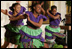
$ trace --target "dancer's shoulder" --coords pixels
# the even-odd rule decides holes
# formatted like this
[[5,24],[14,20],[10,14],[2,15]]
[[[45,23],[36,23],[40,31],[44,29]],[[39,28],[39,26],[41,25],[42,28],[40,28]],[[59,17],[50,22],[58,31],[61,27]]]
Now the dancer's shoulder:
[[61,15],[61,13],[57,12],[57,14]]
[[14,13],[12,11],[8,11],[10,12],[8,13],[12,15]]

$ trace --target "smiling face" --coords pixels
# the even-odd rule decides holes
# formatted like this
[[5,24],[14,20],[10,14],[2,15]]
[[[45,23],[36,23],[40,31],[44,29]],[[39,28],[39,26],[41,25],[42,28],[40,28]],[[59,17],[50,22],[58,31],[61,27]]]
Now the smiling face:
[[57,9],[55,7],[52,11],[52,13],[54,16],[57,12]]
[[15,6],[14,9],[17,13],[19,13],[21,9],[21,4],[20,6],[19,4]]
[[41,12],[41,8],[42,8],[40,4],[37,4],[34,8],[35,11],[39,14]]

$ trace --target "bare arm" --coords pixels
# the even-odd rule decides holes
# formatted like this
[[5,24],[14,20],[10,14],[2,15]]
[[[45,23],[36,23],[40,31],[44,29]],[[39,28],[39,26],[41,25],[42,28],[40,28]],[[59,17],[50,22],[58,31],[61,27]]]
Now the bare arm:
[[59,19],[60,17],[60,15],[55,16],[50,13],[48,9],[47,11],[47,15],[48,14],[54,19]]
[[[41,10],[43,13],[43,15],[45,15],[45,11],[42,7]],[[41,6],[43,6],[44,2],[43,3],[42,1]]]
[[22,19],[26,19],[27,18],[27,14],[21,15],[23,14],[20,15],[16,17],[14,17],[9,19],[10,21],[14,21]]
[[13,16],[7,12],[9,11],[1,9],[1,11],[2,13],[11,17]]
[[7,14],[6,10],[1,9],[1,12],[6,15],[7,15]]
[[42,7],[41,9],[43,13],[43,15],[45,15],[45,11]]
[[34,22],[31,20],[30,19],[28,15],[28,19],[34,26],[41,27],[42,23],[43,23],[43,19],[40,20],[39,23]]

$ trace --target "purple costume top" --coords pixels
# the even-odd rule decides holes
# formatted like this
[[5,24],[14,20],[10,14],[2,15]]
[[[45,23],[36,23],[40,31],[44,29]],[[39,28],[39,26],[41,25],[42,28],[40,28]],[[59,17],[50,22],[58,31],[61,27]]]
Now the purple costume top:
[[[21,20],[11,21],[10,20],[10,24],[15,25],[24,25],[23,20],[22,18]],[[26,8],[21,6],[21,10],[20,11],[16,16],[16,17],[20,15],[21,13],[22,15],[24,11],[25,13]],[[9,11],[9,14],[14,15],[12,14],[14,13]],[[10,8],[10,7],[9,6],[9,8]]]
[[[34,16],[32,12],[27,11],[26,13],[29,14],[30,19],[35,22],[37,23],[41,20],[39,19],[43,19],[43,21],[46,21],[47,19],[47,17],[41,14],[36,18]],[[35,26],[27,20],[27,25],[32,26],[30,27],[37,29],[35,28],[39,28]]]
[[[59,26],[61,19],[61,14],[57,12],[54,16],[58,15],[59,14],[60,15],[60,19],[53,19],[48,13],[48,16],[50,20],[50,25]],[[51,11],[49,12],[53,15],[51,12]]]
[[[44,42],[44,40],[43,37],[40,36],[42,35],[42,32],[40,32],[40,34],[36,36],[31,35],[32,34],[32,32],[36,34],[38,30],[36,30],[36,32],[33,32],[33,30],[26,30],[27,28],[22,28],[25,29],[25,30],[20,30],[20,32],[22,35],[24,35],[28,37],[31,38],[31,39],[23,39],[21,40],[22,42],[28,42],[31,41],[32,39],[39,39]],[[38,23],[40,21],[40,19],[43,19],[43,21],[46,21],[47,20],[47,17],[41,14],[36,18],[34,17],[33,13],[29,11],[27,11],[25,13],[28,14],[31,20],[34,22]],[[34,26],[32,23],[27,20],[27,25],[35,29],[37,29],[38,27]],[[29,32],[28,31],[30,31],[31,34],[30,35],[28,34]],[[26,30],[26,31],[25,30]],[[41,30],[40,30],[41,31]],[[28,33],[27,32],[28,32]]]

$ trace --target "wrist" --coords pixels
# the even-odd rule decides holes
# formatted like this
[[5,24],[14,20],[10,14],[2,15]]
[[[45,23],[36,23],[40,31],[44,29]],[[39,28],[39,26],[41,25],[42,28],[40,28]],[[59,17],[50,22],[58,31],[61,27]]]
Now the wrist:
[[50,13],[48,12],[47,12],[48,14]]
[[30,18],[29,21],[31,22]]
[[12,15],[8,14],[8,16],[12,17]]

